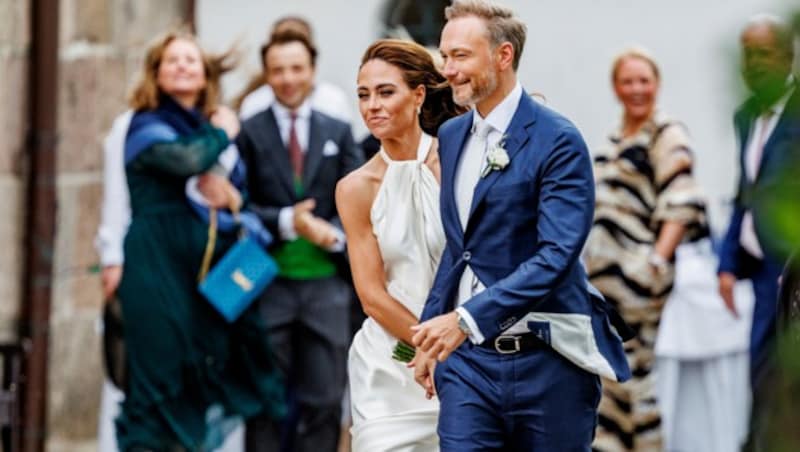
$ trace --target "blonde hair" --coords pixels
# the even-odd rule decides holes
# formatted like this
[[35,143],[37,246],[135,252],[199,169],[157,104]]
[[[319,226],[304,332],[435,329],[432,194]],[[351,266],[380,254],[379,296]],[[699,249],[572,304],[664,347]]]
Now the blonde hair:
[[470,16],[478,17],[486,22],[489,41],[492,46],[496,47],[505,42],[509,42],[512,46],[514,53],[512,65],[515,72],[518,68],[526,38],[527,27],[515,14],[510,8],[502,6],[482,0],[454,0],[452,4],[445,8],[445,17],[448,21],[453,19]]
[[620,67],[625,60],[632,59],[638,59],[648,64],[651,68],[657,81],[660,80],[660,71],[658,65],[648,51],[641,47],[635,46],[624,50],[613,59],[611,69],[611,79],[612,83],[616,82],[617,77]]
[[129,106],[135,110],[152,110],[158,108],[160,96],[163,92],[157,83],[158,71],[166,49],[173,41],[180,40],[189,41],[197,47],[202,57],[206,82],[205,87],[201,90],[196,106],[201,109],[206,116],[210,116],[217,108],[220,96],[220,80],[222,75],[235,67],[236,53],[233,48],[219,55],[213,55],[205,53],[197,41],[196,37],[185,26],[169,31],[153,40],[148,49],[145,56],[139,80],[132,90],[129,96]]

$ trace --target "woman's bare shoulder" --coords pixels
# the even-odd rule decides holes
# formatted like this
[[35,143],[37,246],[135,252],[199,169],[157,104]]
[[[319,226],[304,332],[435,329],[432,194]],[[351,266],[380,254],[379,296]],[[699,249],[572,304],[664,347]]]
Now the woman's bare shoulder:
[[346,199],[350,202],[356,203],[360,205],[366,202],[371,202],[381,182],[387,166],[377,154],[360,167],[354,170],[341,179],[336,186],[337,198]]

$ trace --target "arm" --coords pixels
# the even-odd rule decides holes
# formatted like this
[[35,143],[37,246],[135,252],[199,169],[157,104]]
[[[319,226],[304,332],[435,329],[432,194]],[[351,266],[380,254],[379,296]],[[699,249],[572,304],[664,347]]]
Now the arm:
[[225,131],[209,126],[204,126],[200,131],[189,136],[180,137],[174,141],[154,144],[140,154],[131,164],[143,168],[154,168],[178,176],[186,177],[205,172],[215,164],[219,156],[227,146],[229,142]]
[[356,291],[366,314],[376,321],[393,336],[410,344],[412,335],[411,326],[417,324],[417,319],[406,307],[389,295],[386,288],[384,268],[378,245],[369,220],[370,207],[374,196],[373,190],[365,180],[354,175],[339,182],[336,189],[336,201],[348,240],[348,251],[353,279]]
[[100,260],[103,267],[101,276],[104,298],[108,299],[116,290],[122,277],[122,265],[124,260],[123,243],[131,217],[129,197],[124,166],[124,148],[125,138],[133,112],[129,111],[117,117],[103,145],[104,157],[103,180],[103,196],[100,223],[95,241],[96,248],[100,256]]

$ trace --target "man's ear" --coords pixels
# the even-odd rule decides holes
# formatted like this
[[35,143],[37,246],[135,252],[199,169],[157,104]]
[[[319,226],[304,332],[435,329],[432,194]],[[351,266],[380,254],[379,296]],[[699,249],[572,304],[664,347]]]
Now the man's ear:
[[509,42],[504,42],[497,46],[495,52],[496,62],[500,71],[504,71],[509,68],[513,67],[514,54],[514,50],[513,45]]

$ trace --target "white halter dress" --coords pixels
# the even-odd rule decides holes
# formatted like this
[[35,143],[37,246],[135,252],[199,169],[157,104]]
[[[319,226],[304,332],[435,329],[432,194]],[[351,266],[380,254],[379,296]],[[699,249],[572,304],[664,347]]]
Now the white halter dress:
[[[432,141],[431,136],[423,133],[415,160],[392,161],[382,148],[379,153],[388,166],[381,185],[371,208],[370,216],[384,265],[387,292],[419,318],[432,284],[445,243],[439,208],[439,186],[433,174],[425,163]],[[348,367],[352,403],[353,435],[352,447],[354,452],[418,452],[439,451],[436,431],[439,409],[438,399],[426,400],[423,388],[414,381],[412,369],[390,357],[397,340],[372,319],[368,318],[356,335],[350,349]]]

